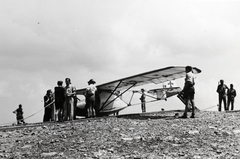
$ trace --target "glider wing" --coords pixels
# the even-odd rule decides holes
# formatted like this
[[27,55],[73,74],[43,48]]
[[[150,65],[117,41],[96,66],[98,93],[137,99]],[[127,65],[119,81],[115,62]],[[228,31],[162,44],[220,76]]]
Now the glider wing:
[[[185,77],[186,73],[185,72],[185,67],[179,66],[171,66],[173,67],[168,67],[151,71],[136,75],[125,78],[110,82],[100,85],[99,85],[96,87],[100,90],[115,90],[115,89],[120,91],[128,88],[133,85],[134,87],[152,83],[157,84]],[[201,70],[197,68],[193,67],[193,72],[196,74],[201,72]]]

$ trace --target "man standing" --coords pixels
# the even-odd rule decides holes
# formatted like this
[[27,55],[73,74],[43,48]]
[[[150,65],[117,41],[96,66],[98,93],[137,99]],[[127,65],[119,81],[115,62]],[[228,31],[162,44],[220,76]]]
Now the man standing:
[[63,81],[58,81],[57,84],[59,86],[55,87],[55,103],[58,119],[58,121],[63,121],[63,109],[65,98],[65,89],[62,87]]
[[44,97],[44,107],[45,109],[43,121],[44,122],[48,121],[53,120],[52,117],[52,110],[54,98],[53,97],[52,91],[53,90],[49,89]]
[[233,87],[233,84],[230,84],[230,88],[227,93],[228,99],[228,111],[229,109],[230,103],[231,105],[231,110],[234,110],[234,100],[236,96],[236,91]]
[[218,111],[221,111],[221,105],[223,100],[224,106],[225,111],[227,111],[228,110],[226,100],[226,90],[230,89],[224,84],[224,80],[220,80],[220,83],[217,88],[217,92],[219,95],[219,106]]
[[141,89],[142,94],[140,98],[141,102],[142,113],[145,113],[146,111],[146,96],[144,92],[146,91],[143,89]]
[[192,114],[190,118],[195,118],[195,106],[194,99],[195,89],[194,87],[195,83],[194,78],[195,78],[193,73],[192,71],[192,67],[190,66],[186,66],[185,70],[186,72],[185,84],[184,85],[183,91],[185,103],[185,110],[183,115],[182,118],[187,118],[187,113],[189,106],[189,102],[191,103],[192,107]]
[[21,124],[25,124],[24,120],[23,115],[22,105],[20,104],[19,103],[19,108],[12,112],[16,114],[17,123],[18,125]]
[[74,86],[70,84],[72,83],[71,82],[70,78],[66,78],[65,81],[66,85],[65,90],[65,96],[64,111],[64,121],[69,120],[73,120],[74,110],[74,97],[76,94],[76,90]]
[[86,90],[85,94],[86,100],[86,104],[87,112],[86,117],[94,117],[96,116],[95,105],[95,97],[97,89],[95,85],[96,82],[92,79],[91,78],[88,82],[88,86],[89,85]]

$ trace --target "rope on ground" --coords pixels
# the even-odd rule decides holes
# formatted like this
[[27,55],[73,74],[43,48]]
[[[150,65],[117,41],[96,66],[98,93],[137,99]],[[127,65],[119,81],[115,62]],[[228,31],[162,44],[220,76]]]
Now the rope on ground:
[[[214,106],[209,107],[201,109],[200,108],[201,111],[210,109],[216,107],[218,107],[218,105],[214,105]],[[148,101],[145,103],[150,103],[155,102],[160,100],[151,100],[153,101]],[[138,103],[134,104],[129,105],[131,106],[134,106],[139,105],[142,103]],[[154,106],[156,105],[152,105],[150,106]]]
[[218,107],[218,105],[216,105],[202,109],[200,110],[206,110],[216,107]]
[[[53,100],[53,101],[40,110],[22,119],[24,120],[29,118],[37,114],[46,108],[50,106],[54,103],[55,103],[55,100]],[[0,124],[0,126],[8,125],[16,122],[14,121],[10,122]]]

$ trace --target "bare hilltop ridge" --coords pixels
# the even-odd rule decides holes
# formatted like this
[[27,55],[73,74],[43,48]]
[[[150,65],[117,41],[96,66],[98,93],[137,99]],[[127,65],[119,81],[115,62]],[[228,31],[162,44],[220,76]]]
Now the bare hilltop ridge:
[[89,159],[95,158],[102,159],[161,159],[172,159],[179,158],[200,159],[208,158],[210,159],[219,158],[223,159],[228,158],[234,159],[240,158],[240,111],[219,112],[201,111],[196,113],[197,118],[191,119],[192,118],[184,119],[178,118],[176,114],[182,115],[182,111],[174,111],[168,111],[140,114],[124,115],[116,117],[109,117],[89,119],[81,119],[71,122],[55,122],[31,124],[24,126],[4,127],[0,127],[0,158],[36,158]]

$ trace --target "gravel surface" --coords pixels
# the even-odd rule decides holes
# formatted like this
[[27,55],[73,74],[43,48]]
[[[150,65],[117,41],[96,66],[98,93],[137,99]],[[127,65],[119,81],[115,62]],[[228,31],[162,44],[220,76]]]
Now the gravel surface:
[[81,119],[71,122],[57,122],[30,124],[23,126],[18,126],[0,127],[0,158],[39,158],[86,159],[96,158],[103,159],[157,159],[173,159],[178,158],[187,159],[218,158],[223,159],[227,158],[236,159],[240,158],[240,112],[236,111],[230,112],[215,112],[201,111],[196,113],[196,118],[192,119],[183,119],[176,117],[176,114],[182,115],[181,111],[168,111],[142,114],[137,114],[125,116],[88,119]]

